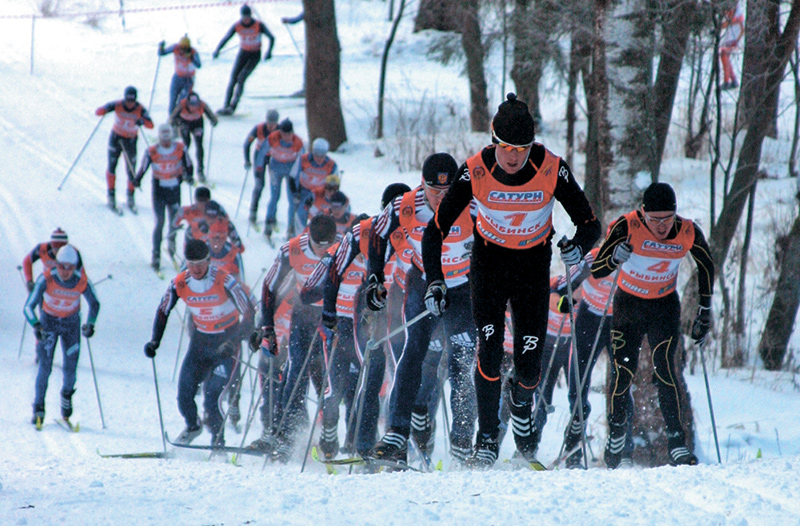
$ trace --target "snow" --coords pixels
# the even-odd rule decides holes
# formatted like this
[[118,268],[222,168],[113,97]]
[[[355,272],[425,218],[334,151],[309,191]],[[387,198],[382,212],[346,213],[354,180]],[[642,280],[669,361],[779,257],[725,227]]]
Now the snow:
[[[361,475],[327,475],[322,465],[310,461],[302,475],[299,455],[286,465],[266,464],[256,457],[244,457],[238,466],[199,452],[176,451],[172,459],[102,459],[97,453],[162,451],[153,372],[157,373],[165,429],[174,437],[183,429],[172,378],[180,326],[174,311],[155,362],[143,357],[142,346],[149,338],[155,308],[167,285],[149,270],[152,223],[148,177],[137,197],[140,213],[117,218],[106,210],[104,175],[110,118],[104,120],[61,192],[56,189],[97,123],[94,108],[121,97],[125,85],[137,85],[140,101],[148,102],[156,69],[158,40],[175,41],[186,32],[202,53],[197,90],[216,109],[221,103],[235,50],[212,62],[210,52],[238,14],[237,6],[190,8],[191,2],[144,0],[124,2],[133,10],[182,5],[186,8],[126,13],[124,31],[117,15],[36,19],[33,74],[30,70],[31,20],[6,16],[31,13],[32,2],[0,1],[0,101],[0,237],[0,264],[5,302],[0,303],[0,376],[5,395],[0,408],[0,525],[79,524],[515,524],[633,524],[764,525],[800,523],[800,402],[797,379],[789,373],[768,373],[754,369],[724,371],[710,366],[710,382],[723,463],[717,463],[701,367],[686,376],[695,408],[699,467],[538,472],[510,470],[502,461],[489,473],[450,470],[440,425],[434,460],[444,459],[444,472]],[[342,96],[349,141],[334,157],[345,172],[343,187],[357,212],[375,213],[383,186],[397,180],[416,185],[419,173],[398,158],[396,133],[401,108],[412,118],[422,109],[466,115],[468,89],[458,65],[443,67],[424,58],[425,44],[433,35],[411,33],[411,19],[403,21],[390,59],[386,142],[372,140],[380,55],[388,28],[385,2],[349,0],[336,5],[342,52]],[[56,425],[61,357],[58,351],[47,397],[48,417],[40,434],[29,423],[35,371],[31,328],[20,346],[25,290],[15,269],[28,251],[58,226],[64,228],[83,256],[89,276],[96,281],[112,276],[97,286],[101,309],[91,347],[106,426],[101,423],[85,341],[79,366],[74,421],[80,422],[81,432],[71,435]],[[303,25],[282,27],[279,17],[296,15],[300,2],[255,3],[253,7],[277,37],[273,61],[260,64],[248,82],[239,116],[223,120],[214,132],[209,177],[217,183],[211,194],[234,214],[243,179],[241,144],[248,131],[273,107],[292,119],[300,136],[306,138],[303,100],[284,97],[302,88],[302,64],[286,30],[302,45]],[[664,178],[677,186],[685,214],[708,222],[706,163],[672,158],[664,166]],[[756,217],[761,230],[791,210],[794,183],[780,178],[759,183],[759,203],[772,212]],[[246,281],[251,284],[277,253],[251,231],[247,234],[242,210],[236,221],[245,243]],[[543,463],[556,457],[568,412],[563,381],[540,448]],[[604,399],[599,391],[592,391],[589,424],[595,454],[600,456],[605,437]],[[165,56],[159,67],[152,112],[157,123],[165,120],[172,59]],[[540,138],[557,152],[564,150],[559,109],[544,107],[547,131]],[[117,9],[116,1],[60,2],[61,13]],[[453,137],[444,130],[436,137],[438,146],[468,148],[486,141],[484,136]],[[754,268],[768,264],[771,234],[757,237]],[[499,104],[499,67],[489,66],[491,107]],[[603,385],[604,357],[595,370],[593,386]],[[508,459],[514,450],[509,436],[502,446],[501,459]],[[252,390],[247,378],[241,407],[246,411]],[[238,445],[243,438],[228,428],[228,445]],[[571,230],[562,213],[556,220],[560,232]],[[246,440],[254,440],[262,429],[256,421]],[[282,200],[278,218],[284,221],[286,202]],[[374,158],[376,146],[389,155]],[[209,443],[207,431],[195,443]],[[249,205],[250,179],[243,205]],[[118,189],[125,178],[120,164]]]

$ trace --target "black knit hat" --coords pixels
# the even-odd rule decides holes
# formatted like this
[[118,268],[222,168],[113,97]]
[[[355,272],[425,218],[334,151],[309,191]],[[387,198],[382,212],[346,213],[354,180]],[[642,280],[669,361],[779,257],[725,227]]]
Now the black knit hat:
[[200,240],[195,239],[191,239],[186,242],[184,249],[184,254],[186,261],[201,261],[209,257],[209,249],[206,243]]
[[61,245],[68,244],[69,240],[66,232],[59,227],[51,233],[50,243],[56,243]]
[[426,184],[434,186],[450,186],[455,179],[458,171],[458,166],[454,158],[450,155],[446,153],[435,153],[430,156],[424,161],[422,169],[422,177]]
[[531,144],[534,140],[535,133],[534,126],[534,121],[529,111],[527,104],[518,100],[515,93],[507,93],[507,100],[500,104],[492,122],[492,138],[495,143],[501,142],[506,143],[511,145],[522,146]]
[[209,202],[211,195],[209,188],[204,186],[200,186],[196,188],[194,195],[195,201]]
[[287,118],[280,122],[280,123],[278,127],[279,130],[286,133],[293,132],[293,125],[291,121]]
[[383,192],[381,199],[381,209],[383,209],[392,201],[398,196],[410,191],[411,189],[409,186],[403,183],[393,183],[388,185]]
[[240,11],[240,15],[243,17],[247,16],[251,16],[252,12],[250,7],[246,4],[241,7]]
[[659,182],[652,184],[645,190],[642,201],[644,211],[651,212],[676,211],[676,196],[674,190],[669,184]]
[[347,197],[344,193],[340,191],[336,191],[329,199],[332,204],[343,205],[341,206],[347,205],[348,201]]
[[331,244],[335,241],[336,235],[336,225],[332,216],[324,214],[318,214],[312,218],[309,224],[309,238],[315,243],[322,246],[326,246]]

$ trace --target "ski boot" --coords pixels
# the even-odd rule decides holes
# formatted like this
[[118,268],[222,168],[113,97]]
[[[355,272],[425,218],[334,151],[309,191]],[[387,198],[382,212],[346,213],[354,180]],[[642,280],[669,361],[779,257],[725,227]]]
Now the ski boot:
[[535,457],[541,436],[541,432],[534,426],[532,412],[533,389],[525,389],[519,382],[509,379],[509,396],[508,405],[510,412],[510,418],[513,436],[518,452],[529,462],[538,462]]
[[626,464],[630,463],[630,453],[626,451],[627,431],[627,423],[617,424],[609,423],[609,433],[604,452],[604,459],[606,466],[610,469],[616,469],[622,466],[624,459]]
[[668,439],[669,461],[670,465],[674,466],[683,465],[698,465],[698,458],[686,447],[683,432],[677,432],[675,433],[668,433]]
[[200,421],[198,421],[195,426],[187,426],[178,436],[175,440],[175,444],[187,445],[189,444],[202,433],[202,427]]
[[61,412],[62,418],[66,420],[73,414],[72,397],[75,391],[74,389],[70,391],[68,390],[62,390],[60,394],[61,396],[60,403],[61,401]]
[[471,455],[473,450],[470,438],[463,439],[453,436],[451,439],[450,455],[455,463],[456,461],[459,465],[463,465]]
[[465,462],[465,466],[471,469],[485,470],[492,468],[498,457],[499,449],[499,444],[496,437],[483,433],[479,433],[472,454]]
[[127,194],[127,206],[130,211],[135,214],[139,212],[135,203],[135,199],[134,192],[130,191]]
[[291,457],[294,450],[294,444],[286,437],[278,436],[276,444],[277,447],[271,452],[271,461],[278,462],[284,464],[288,463],[288,462]]
[[564,448],[566,457],[564,460],[566,469],[579,469],[583,467],[583,452],[580,447],[582,438],[584,432],[578,419],[573,419],[565,437]]
[[319,444],[319,448],[322,453],[325,460],[331,460],[335,458],[338,452],[339,447],[337,427],[323,427],[320,437]]
[[234,108],[230,106],[226,106],[217,110],[216,114],[220,116],[228,116],[233,115],[234,111]]
[[160,256],[157,254],[153,254],[152,257],[150,267],[157,272],[160,270]]
[[108,208],[112,211],[116,213],[119,213],[119,209],[117,207],[115,197],[115,191],[113,190],[109,190],[108,192],[107,203]]
[[45,415],[45,410],[44,405],[36,405],[36,403],[33,407],[33,414],[31,422],[36,428],[37,430],[41,430],[44,421]]
[[207,182],[204,171],[204,170],[202,165],[198,166],[198,173],[197,171],[198,179],[199,183],[205,184]]
[[273,435],[269,431],[265,429],[262,433],[261,437],[253,442],[247,446],[247,449],[262,452],[265,454],[271,453],[273,451],[275,444],[275,439]]
[[422,454],[432,455],[435,444],[435,420],[430,420],[427,407],[419,407],[414,410],[411,415],[411,436]]
[[386,433],[367,454],[367,458],[393,461],[403,463],[407,463],[407,454],[408,450],[407,437],[396,429],[390,428]]

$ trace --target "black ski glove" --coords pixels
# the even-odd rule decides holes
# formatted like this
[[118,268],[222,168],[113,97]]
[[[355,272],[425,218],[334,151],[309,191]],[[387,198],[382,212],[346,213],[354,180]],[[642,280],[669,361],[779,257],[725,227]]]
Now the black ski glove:
[[384,308],[386,304],[387,290],[376,274],[371,274],[368,280],[368,284],[365,290],[367,306],[371,311],[378,311]]
[[[557,305],[558,311],[561,313],[567,314],[570,312],[569,301],[566,295],[562,295],[559,299]],[[572,302],[573,308],[578,304],[573,298]]]
[[692,326],[691,336],[694,340],[695,344],[699,346],[704,344],[711,326],[711,312],[710,307],[706,307],[700,306]]
[[85,323],[82,327],[81,331],[83,336],[88,339],[89,338],[91,338],[94,334],[94,324],[90,323]]
[[33,290],[35,286],[35,283],[32,281],[27,281],[26,284],[27,289],[30,294]]
[[33,326],[34,333],[37,341],[41,341],[45,339],[47,335],[47,334],[44,330],[41,323],[40,322],[36,322]]
[[251,352],[255,352],[259,350],[260,344],[262,339],[261,330],[259,329],[254,329],[251,333],[248,340],[248,347],[250,348]]
[[322,311],[322,317],[321,322],[324,327],[331,330],[335,330],[337,326],[337,316],[335,312],[332,313],[327,311]]
[[275,356],[279,353],[276,334],[273,327],[263,327],[260,332],[261,332],[262,338],[260,346],[261,351],[267,356],[270,355]]
[[227,357],[234,356],[237,351],[237,344],[233,341],[229,340],[222,343],[217,349],[219,355]]
[[158,349],[160,343],[154,340],[145,344],[144,349],[144,354],[149,358],[155,358],[156,354],[156,350]]
[[431,313],[438,317],[442,315],[446,310],[449,304],[447,296],[447,288],[445,283],[441,280],[436,280],[428,285],[424,300],[426,307]]

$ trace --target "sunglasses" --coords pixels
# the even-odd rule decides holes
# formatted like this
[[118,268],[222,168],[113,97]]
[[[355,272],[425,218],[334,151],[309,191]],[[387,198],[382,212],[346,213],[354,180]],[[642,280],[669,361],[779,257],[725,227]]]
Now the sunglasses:
[[645,219],[649,222],[653,224],[658,226],[667,224],[675,219],[675,214],[662,218],[656,218],[644,212]]
[[433,196],[437,197],[446,193],[449,188],[449,186],[443,187],[438,187],[430,185],[424,182],[424,186],[426,190],[431,192]]
[[492,138],[494,143],[499,147],[510,153],[515,151],[520,153],[528,149],[533,145],[533,141],[527,144],[523,145],[516,145],[507,143],[500,140],[492,129]]

